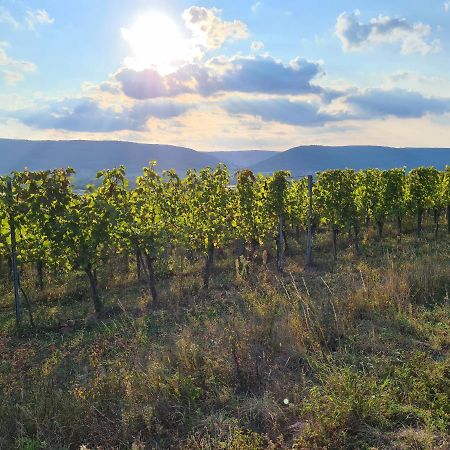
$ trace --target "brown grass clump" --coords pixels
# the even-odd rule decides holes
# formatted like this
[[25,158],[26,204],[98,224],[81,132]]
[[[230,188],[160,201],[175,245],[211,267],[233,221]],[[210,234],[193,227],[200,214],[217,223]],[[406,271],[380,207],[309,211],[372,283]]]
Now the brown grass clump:
[[11,449],[237,449],[446,449],[450,441],[450,323],[448,243],[419,243],[406,236],[401,243],[387,237],[382,245],[365,242],[361,258],[341,242],[341,259],[337,265],[331,264],[325,251],[328,237],[317,235],[315,243],[315,267],[306,271],[296,243],[292,240],[284,274],[277,274],[269,257],[266,265],[258,255],[237,278],[234,257],[228,249],[217,261],[209,291],[201,290],[200,260],[173,269],[178,275],[161,280],[161,308],[149,310],[145,285],[136,281],[128,271],[112,274],[113,283],[106,285],[109,273],[100,273],[107,313],[101,320],[93,316],[89,300],[78,275],[38,295],[34,304],[37,329],[15,333],[12,315],[3,298],[0,311],[0,448]]

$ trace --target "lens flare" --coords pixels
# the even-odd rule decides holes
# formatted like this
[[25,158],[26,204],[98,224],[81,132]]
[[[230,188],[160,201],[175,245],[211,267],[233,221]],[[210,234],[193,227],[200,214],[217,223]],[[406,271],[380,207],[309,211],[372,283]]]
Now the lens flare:
[[143,15],[139,17],[130,29],[124,28],[121,30],[123,38],[128,42],[134,55],[126,59],[125,64],[129,67],[135,70],[142,70],[150,68],[156,69],[159,73],[164,74],[171,73],[184,62],[189,59],[190,51],[188,42],[183,36],[175,22],[165,15],[160,13],[152,12]]

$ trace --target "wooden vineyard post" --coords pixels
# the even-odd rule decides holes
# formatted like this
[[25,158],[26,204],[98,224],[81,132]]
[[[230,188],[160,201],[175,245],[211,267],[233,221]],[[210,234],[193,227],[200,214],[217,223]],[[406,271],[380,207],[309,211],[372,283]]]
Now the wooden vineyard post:
[[[14,287],[15,305],[16,323],[18,327],[20,324],[21,313],[20,296],[20,284],[18,267],[17,260],[17,248],[15,226],[14,214],[11,208],[9,215],[9,221],[11,241],[11,258],[13,281]],[[8,198],[11,207],[12,205],[13,198],[12,191],[12,185],[11,180],[7,180],[7,184]]]
[[278,270],[280,273],[284,271],[285,260],[284,253],[284,248],[285,242],[283,232],[283,217],[281,214],[278,219],[278,224],[277,247],[277,266]]
[[308,196],[309,200],[308,207],[308,221],[307,236],[306,259],[306,265],[311,267],[312,263],[312,196],[313,180],[312,175],[308,175]]

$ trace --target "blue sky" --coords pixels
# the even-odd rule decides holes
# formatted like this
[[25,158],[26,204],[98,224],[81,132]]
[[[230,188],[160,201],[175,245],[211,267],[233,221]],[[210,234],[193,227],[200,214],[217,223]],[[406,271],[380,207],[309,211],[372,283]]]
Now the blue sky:
[[371,144],[401,146],[450,146],[450,3],[443,0],[421,1],[268,1],[208,1],[80,0],[74,1],[0,0],[0,137],[43,139],[115,139],[183,145],[202,150],[266,148],[281,149],[303,144]]

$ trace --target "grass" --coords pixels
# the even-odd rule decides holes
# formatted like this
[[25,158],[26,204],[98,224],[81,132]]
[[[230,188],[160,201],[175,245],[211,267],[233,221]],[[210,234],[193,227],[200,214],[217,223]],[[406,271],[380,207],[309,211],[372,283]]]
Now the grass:
[[436,243],[429,235],[419,241],[410,233],[399,243],[390,229],[382,243],[376,243],[370,230],[362,245],[363,255],[357,258],[342,235],[337,265],[331,259],[329,234],[319,233],[314,242],[315,268],[306,270],[303,265],[304,246],[292,238],[284,275],[277,274],[273,258],[265,266],[259,257],[251,264],[245,277],[237,277],[231,248],[218,257],[209,291],[201,290],[201,260],[185,263],[178,254],[172,261],[177,275],[164,278],[159,284],[162,308],[147,310],[148,294],[144,285],[136,281],[133,273],[117,262],[99,274],[107,314],[99,321],[94,315],[83,274],[62,277],[47,276],[52,286],[39,293],[29,270],[23,277],[34,303],[36,331],[25,327],[18,334],[15,329],[10,288],[3,282],[0,304],[0,449],[142,449],[146,448],[219,449],[446,449],[450,447],[450,303],[448,294],[450,275],[450,243],[444,233]]

